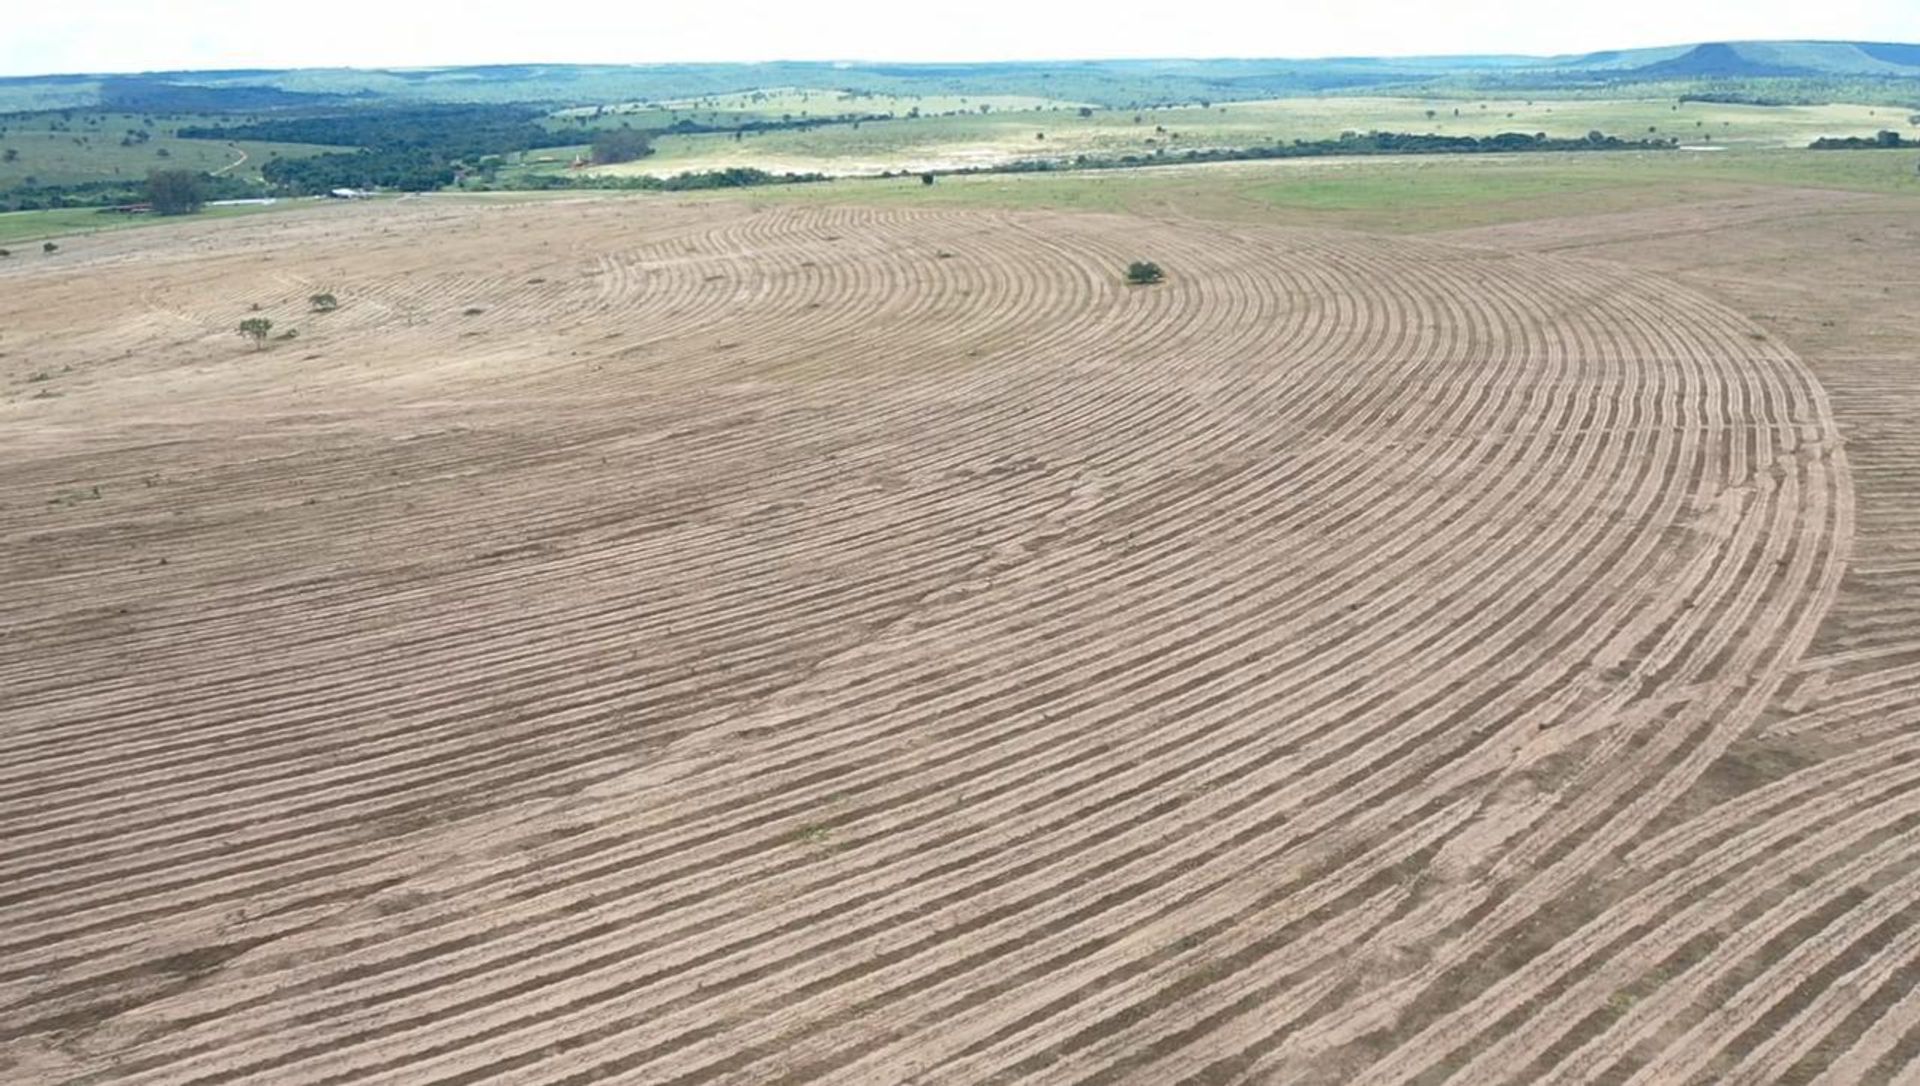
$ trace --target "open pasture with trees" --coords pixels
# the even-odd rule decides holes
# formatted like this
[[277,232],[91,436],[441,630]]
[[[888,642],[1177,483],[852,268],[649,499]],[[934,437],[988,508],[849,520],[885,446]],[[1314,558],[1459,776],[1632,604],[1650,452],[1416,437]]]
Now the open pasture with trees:
[[[1862,152],[1800,155],[1857,183],[1765,187],[1750,156],[1578,156],[1578,187],[1555,191],[1529,160],[1266,163],[1126,173],[868,182],[701,197],[404,200],[90,238],[0,261],[0,610],[9,615],[0,752],[0,1069],[15,1082],[1090,1083],[1882,1082],[1913,1072],[1920,1030],[1911,977],[1920,956],[1920,563],[1915,201]],[[1389,237],[1350,229],[1405,196],[1408,176],[1453,204],[1452,232]],[[1636,158],[1721,171],[1675,185],[1620,180]],[[1465,170],[1522,209],[1466,214]],[[1361,168],[1345,205],[1310,179]],[[1074,184],[1111,213],[1063,213]]]
[[803,129],[733,133],[663,134],[655,140],[656,155],[610,171],[662,175],[746,165],[777,171],[853,174],[977,167],[1028,159],[1135,154],[1175,156],[1193,149],[1248,147],[1336,138],[1344,132],[1393,132],[1485,137],[1509,131],[1576,139],[1595,131],[1625,139],[1658,138],[1723,148],[1802,147],[1822,136],[1871,136],[1890,125],[1920,135],[1908,122],[1908,111],[1867,105],[1761,106],[1654,99],[1485,99],[1318,97],[1119,110],[1061,107],[1016,111],[992,108],[947,115],[934,114]]
[[0,114],[0,197],[9,189],[109,180],[140,181],[153,169],[183,169],[258,180],[262,165],[277,157],[294,157],[314,153],[324,148],[285,142],[183,138],[175,134],[181,129],[238,119],[203,115],[106,113],[86,109],[26,114]]
[[805,119],[823,120],[844,117],[875,117],[938,116],[976,113],[981,105],[1000,112],[1077,109],[1085,103],[1017,95],[882,94],[856,91],[800,88],[771,88],[658,102],[617,103],[558,110],[552,115],[557,125],[605,127],[625,124],[664,131],[680,124],[728,127]]

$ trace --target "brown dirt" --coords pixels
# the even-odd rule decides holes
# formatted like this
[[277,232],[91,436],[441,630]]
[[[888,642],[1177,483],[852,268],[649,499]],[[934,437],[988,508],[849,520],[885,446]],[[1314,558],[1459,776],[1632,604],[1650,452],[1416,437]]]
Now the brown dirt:
[[[1920,656],[1904,656],[1917,628],[1880,593],[1920,567],[1868,548],[1915,545],[1901,418],[1875,396],[1913,396],[1911,338],[1860,358],[1828,351],[1769,276],[1688,262],[1701,244],[1649,227],[1624,254],[1551,229],[1442,242],[1067,215],[747,209],[604,200],[493,207],[383,206],[102,238],[0,269],[0,556],[0,1077],[19,1082],[265,1083],[1630,1082],[1888,1080],[1916,1055],[1920,945]],[[1797,245],[1790,217],[1728,212],[1715,229]],[[1896,211],[1867,199],[1831,214],[1888,216],[1878,254],[1911,270]],[[254,307],[297,337],[254,352],[231,330]],[[1171,271],[1165,285],[1127,289],[1118,270],[1145,253]],[[309,316],[306,295],[326,289],[343,308]]]

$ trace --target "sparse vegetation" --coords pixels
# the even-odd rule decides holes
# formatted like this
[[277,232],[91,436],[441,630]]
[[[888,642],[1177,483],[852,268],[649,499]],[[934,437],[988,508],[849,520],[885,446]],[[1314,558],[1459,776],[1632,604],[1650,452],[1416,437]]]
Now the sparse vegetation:
[[[70,489],[62,492],[49,500],[47,504],[70,507],[86,502],[101,500],[103,495],[98,484],[89,487]],[[50,398],[49,394],[43,392],[38,398]]]
[[252,341],[256,350],[262,349],[267,338],[273,326],[273,322],[266,318],[248,318],[241,321],[238,326],[238,333]]
[[310,310],[316,313],[321,313],[334,311],[339,307],[339,303],[335,295],[329,292],[321,292],[310,295],[308,299]]

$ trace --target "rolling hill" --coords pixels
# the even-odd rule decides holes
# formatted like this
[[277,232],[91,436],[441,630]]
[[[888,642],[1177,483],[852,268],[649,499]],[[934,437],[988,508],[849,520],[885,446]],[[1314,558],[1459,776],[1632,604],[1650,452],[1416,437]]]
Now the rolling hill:
[[881,94],[1020,94],[1122,107],[1142,104],[1423,88],[1465,92],[1486,88],[1572,92],[1691,81],[1776,79],[1870,82],[1888,97],[1920,103],[1920,44],[1798,41],[1710,42],[1550,57],[1501,55],[1236,59],[1147,59],[940,64],[789,62],[744,64],[605,65],[533,64],[410,69],[312,69],[45,75],[0,79],[0,112],[82,108],[201,111],[286,109],[351,103],[498,102],[577,104],[686,97],[771,87],[834,89]]

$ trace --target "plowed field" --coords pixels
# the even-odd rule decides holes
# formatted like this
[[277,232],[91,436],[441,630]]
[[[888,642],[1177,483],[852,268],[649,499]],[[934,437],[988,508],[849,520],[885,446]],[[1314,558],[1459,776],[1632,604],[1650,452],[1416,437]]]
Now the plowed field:
[[[1861,1082],[1897,1077],[1920,1052],[1920,732],[1884,698],[1920,670],[1808,692],[1804,662],[1848,572],[1855,498],[1840,430],[1814,372],[1773,334],[1680,280],[1571,252],[1113,217],[582,201],[522,207],[372,207],[109,239],[0,268],[0,827],[0,1078],[28,1083],[1508,1083]],[[257,314],[299,334],[255,352],[232,329]],[[1167,282],[1129,289],[1118,274],[1134,258],[1162,263]]]

